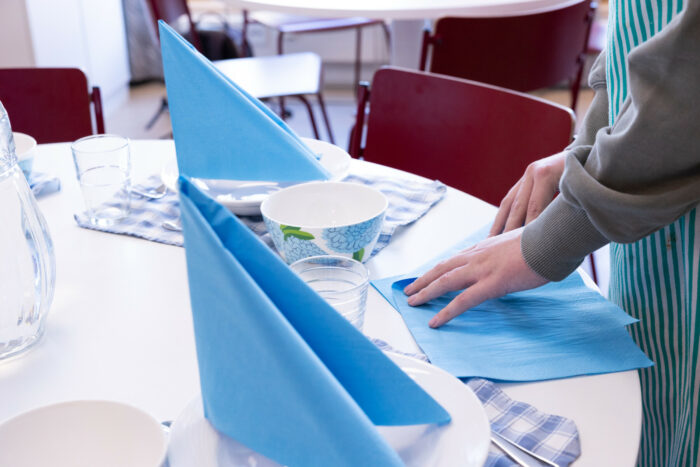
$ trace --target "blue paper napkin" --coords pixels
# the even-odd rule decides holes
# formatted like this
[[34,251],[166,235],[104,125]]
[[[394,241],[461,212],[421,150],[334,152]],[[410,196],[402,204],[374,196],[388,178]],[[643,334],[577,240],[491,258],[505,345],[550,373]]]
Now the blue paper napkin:
[[315,156],[286,124],[263,104],[245,92],[164,22],[160,21],[159,26],[164,73],[177,156],[179,173],[192,177],[216,179],[292,181],[309,181],[329,178],[329,173],[320,165]]
[[577,272],[563,281],[549,284],[532,290],[510,294],[502,298],[487,301],[463,314],[438,329],[429,328],[428,321],[460,292],[451,293],[418,307],[409,306],[402,288],[442,259],[447,258],[482,239],[487,235],[487,227],[467,238],[428,264],[409,274],[397,277],[373,281],[374,287],[400,312],[416,341],[431,362],[458,377],[478,376],[501,381],[534,381],[582,375],[605,373],[647,367],[653,364],[631,339],[625,327],[638,321],[586,286]]
[[217,429],[254,450],[282,464],[312,466],[402,465],[400,459],[377,432],[374,425],[401,425],[449,422],[449,414],[347,321],[314,292],[231,213],[201,192],[185,178],[180,178],[180,191],[186,255],[203,402],[206,416]]

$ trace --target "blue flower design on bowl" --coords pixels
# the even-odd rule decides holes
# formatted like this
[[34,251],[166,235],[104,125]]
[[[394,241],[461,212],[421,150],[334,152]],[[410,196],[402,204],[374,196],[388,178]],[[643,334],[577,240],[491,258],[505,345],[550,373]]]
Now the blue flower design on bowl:
[[332,227],[323,230],[322,236],[326,240],[328,248],[336,252],[345,253],[351,253],[355,256],[360,256],[360,261],[364,254],[363,250],[375,241],[378,237],[383,221],[384,213],[367,221],[357,224],[340,227]]
[[289,263],[311,256],[323,255],[328,254],[316,245],[312,240],[314,239],[313,235],[303,231],[300,228],[291,226],[282,226],[264,217],[266,226],[277,249],[285,261]]

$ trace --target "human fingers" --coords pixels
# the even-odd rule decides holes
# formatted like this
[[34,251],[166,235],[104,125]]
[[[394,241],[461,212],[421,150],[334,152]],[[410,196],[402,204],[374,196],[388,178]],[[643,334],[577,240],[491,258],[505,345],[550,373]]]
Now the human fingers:
[[528,202],[525,223],[526,224],[537,218],[553,199],[557,191],[557,183],[550,180],[542,179],[535,179],[529,200]]
[[408,304],[412,306],[416,306],[424,304],[433,299],[441,296],[449,292],[463,289],[470,286],[475,280],[474,272],[470,270],[469,265],[466,265],[449,270],[431,282],[419,291],[413,295],[409,296],[408,300]]
[[464,254],[460,254],[440,263],[424,274],[406,287],[404,289],[404,293],[409,296],[413,295],[440,277],[447,272],[453,269],[464,265],[466,261],[466,257]]
[[428,323],[431,328],[438,328],[459,315],[479,304],[489,299],[499,295],[498,287],[493,285],[490,281],[482,280],[474,284],[458,295],[446,306],[435,315]]
[[522,227],[526,218],[526,214],[529,200],[531,194],[533,183],[532,177],[526,175],[513,201],[513,204],[510,210],[509,215],[504,228],[504,232],[506,232]]
[[512,206],[514,198],[517,193],[522,182],[522,177],[508,192],[501,202],[496,216],[489,232],[489,237],[500,234],[503,230]]

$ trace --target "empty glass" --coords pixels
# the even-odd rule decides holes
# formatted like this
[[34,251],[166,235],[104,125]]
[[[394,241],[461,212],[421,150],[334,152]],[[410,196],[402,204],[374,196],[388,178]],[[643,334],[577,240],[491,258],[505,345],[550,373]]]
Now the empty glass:
[[105,227],[112,225],[127,217],[130,209],[131,187],[131,168],[129,142],[127,138],[114,135],[95,135],[82,138],[74,142],[71,147],[77,174],[83,194],[87,214],[92,224]]
[[345,257],[324,255],[304,258],[291,264],[290,268],[315,291],[358,329],[362,330],[366,305],[367,291],[369,283],[369,275],[365,265],[355,260]]

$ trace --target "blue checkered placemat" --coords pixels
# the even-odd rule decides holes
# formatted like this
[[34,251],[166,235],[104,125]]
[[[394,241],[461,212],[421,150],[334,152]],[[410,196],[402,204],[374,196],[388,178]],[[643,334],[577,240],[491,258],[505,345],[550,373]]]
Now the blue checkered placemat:
[[[481,401],[493,430],[510,441],[562,467],[568,466],[581,455],[580,442],[577,428],[574,421],[560,416],[547,414],[526,403],[513,400],[492,382],[481,378],[469,378],[464,381]],[[499,448],[491,442],[488,458],[483,467],[509,467],[519,465],[513,461]],[[396,353],[429,362],[427,355],[398,351],[382,340],[374,338],[371,340],[382,350]]]
[[[387,196],[389,203],[382,230],[372,255],[386,247],[397,228],[409,224],[422,216],[443,197],[447,187],[439,181],[425,181],[416,177],[409,178],[385,177],[351,174],[342,181],[365,184],[381,191]],[[82,227],[106,232],[133,236],[162,243],[179,246],[183,245],[182,233],[163,228],[163,222],[177,222],[179,218],[179,202],[177,194],[170,191],[163,197],[156,200],[147,199],[136,195],[132,196],[130,216],[113,226],[105,227],[92,225],[84,213],[74,215],[76,222]],[[261,216],[239,216],[239,219],[271,246],[272,244]],[[145,183],[139,186],[140,191],[154,191],[161,183],[159,176],[153,176]]]
[[34,171],[26,178],[36,199],[46,195],[57,192],[59,191],[61,186],[59,178],[52,175]]

